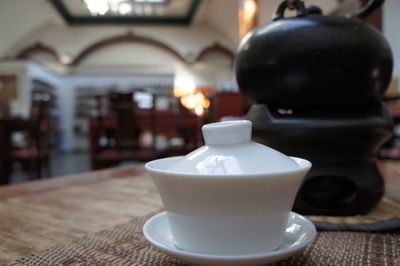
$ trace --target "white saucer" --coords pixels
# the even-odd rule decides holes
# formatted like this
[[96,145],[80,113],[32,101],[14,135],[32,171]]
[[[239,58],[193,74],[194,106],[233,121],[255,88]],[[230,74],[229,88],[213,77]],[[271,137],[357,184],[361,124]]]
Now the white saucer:
[[312,242],[316,236],[316,230],[314,224],[306,218],[296,213],[291,212],[282,245],[277,249],[273,251],[262,253],[239,255],[219,255],[198,253],[190,252],[182,250],[175,246],[167,219],[166,212],[162,212],[150,218],[144,225],[143,230],[144,235],[149,242],[173,257],[178,258],[189,263],[201,265],[255,265],[275,262],[291,256],[299,252]]

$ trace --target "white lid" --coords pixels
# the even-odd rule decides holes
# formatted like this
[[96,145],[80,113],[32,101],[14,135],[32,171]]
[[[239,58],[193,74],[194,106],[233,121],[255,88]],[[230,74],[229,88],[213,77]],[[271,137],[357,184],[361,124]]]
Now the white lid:
[[167,171],[191,174],[212,175],[227,175],[260,174],[286,172],[299,169],[298,164],[292,159],[284,154],[264,145],[253,142],[251,142],[251,133],[252,123],[247,120],[239,120],[237,121],[230,121],[207,124],[202,127],[202,130],[205,142],[204,146],[186,155],[169,168]]

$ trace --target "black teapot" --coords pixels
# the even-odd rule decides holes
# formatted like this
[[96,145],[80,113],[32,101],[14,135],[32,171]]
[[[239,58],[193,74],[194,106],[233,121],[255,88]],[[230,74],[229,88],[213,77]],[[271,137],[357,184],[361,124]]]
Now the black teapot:
[[246,36],[240,44],[236,59],[236,75],[238,84],[242,93],[247,97],[259,103],[264,103],[271,107],[296,110],[359,109],[366,105],[380,100],[390,81],[393,65],[392,52],[386,40],[379,31],[362,21],[340,16],[328,16],[316,14],[314,6],[311,14],[307,15],[307,11],[302,1],[296,1],[297,16],[288,18],[283,17],[287,4],[285,0],[279,7],[273,21],[257,28]]
[[[255,102],[247,114],[247,118],[253,122],[253,137],[255,141],[268,145],[289,155],[305,158],[313,162],[313,167],[302,185],[294,206],[294,210],[304,214],[347,215],[366,213],[379,202],[384,192],[384,184],[376,166],[376,155],[381,145],[390,138],[392,131],[392,120],[381,100],[391,78],[393,65],[392,53],[389,45],[380,32],[366,23],[357,19],[347,17],[322,15],[318,7],[305,7],[303,1],[297,0],[293,1],[286,0],[280,5],[272,21],[253,30],[240,43],[235,62],[236,77],[240,90],[245,97]],[[368,6],[357,15],[365,15],[381,4],[384,0],[372,0]],[[296,17],[284,18],[284,11],[288,8],[289,2],[293,3],[296,10]]]

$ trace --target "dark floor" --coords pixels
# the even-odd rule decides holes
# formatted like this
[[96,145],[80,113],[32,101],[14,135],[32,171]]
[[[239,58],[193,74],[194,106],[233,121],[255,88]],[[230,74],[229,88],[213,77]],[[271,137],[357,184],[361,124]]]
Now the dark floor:
[[[51,177],[57,177],[76,173],[90,171],[89,153],[85,152],[72,152],[70,153],[57,153],[52,156],[50,161]],[[30,180],[29,174],[23,171],[18,163],[13,164],[13,172],[11,176],[11,183],[17,183],[24,182]],[[46,171],[43,172],[46,174]]]
[[[50,169],[51,173],[50,177],[47,174],[46,169],[43,168],[44,178],[49,178],[59,177],[72,174],[90,171],[90,163],[89,152],[77,152],[63,153],[59,152],[53,154],[50,158]],[[10,184],[20,183],[32,180],[30,174],[22,170],[22,166],[17,163],[13,163],[13,171],[10,178]],[[133,165],[139,163],[134,161],[127,161],[119,164],[119,166]]]

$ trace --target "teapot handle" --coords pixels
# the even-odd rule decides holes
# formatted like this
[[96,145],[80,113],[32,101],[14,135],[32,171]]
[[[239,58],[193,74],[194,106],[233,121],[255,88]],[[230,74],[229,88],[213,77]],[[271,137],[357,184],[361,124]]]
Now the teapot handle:
[[376,9],[380,7],[385,1],[386,0],[370,0],[365,6],[350,16],[350,17],[355,18],[362,19],[366,17],[370,14]]
[[[302,0],[284,0],[279,6],[275,14],[274,15],[272,20],[275,21],[284,18],[284,11],[288,8],[289,8],[288,2],[291,2],[294,9],[296,9],[296,17],[302,17],[307,16],[307,10]],[[385,0],[370,0],[365,6],[353,14],[349,16],[349,17],[361,19],[366,17],[383,4]]]

